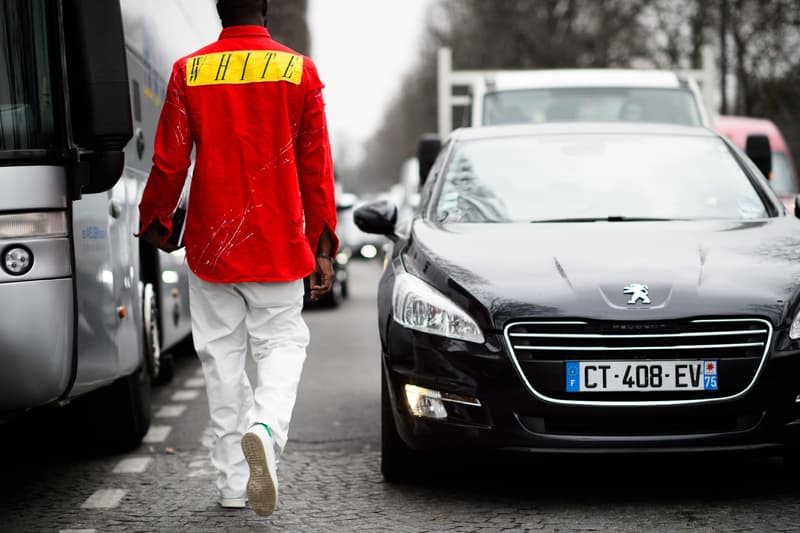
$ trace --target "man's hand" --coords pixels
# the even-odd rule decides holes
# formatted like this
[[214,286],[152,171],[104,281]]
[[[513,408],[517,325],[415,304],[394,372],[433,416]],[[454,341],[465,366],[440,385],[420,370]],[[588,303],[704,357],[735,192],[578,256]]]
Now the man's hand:
[[166,229],[156,219],[142,235],[142,238],[151,245],[168,253],[175,251],[178,249],[175,245],[168,241],[168,237]]
[[311,284],[310,288],[312,301],[318,301],[332,290],[334,274],[333,263],[333,259],[328,256],[318,256],[316,259],[316,266],[315,271],[310,280]]

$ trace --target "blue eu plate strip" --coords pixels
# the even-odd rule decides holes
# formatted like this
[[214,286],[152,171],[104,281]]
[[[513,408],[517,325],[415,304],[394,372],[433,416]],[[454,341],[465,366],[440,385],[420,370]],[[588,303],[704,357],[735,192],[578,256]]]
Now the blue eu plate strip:
[[566,392],[580,392],[580,362],[566,362]]

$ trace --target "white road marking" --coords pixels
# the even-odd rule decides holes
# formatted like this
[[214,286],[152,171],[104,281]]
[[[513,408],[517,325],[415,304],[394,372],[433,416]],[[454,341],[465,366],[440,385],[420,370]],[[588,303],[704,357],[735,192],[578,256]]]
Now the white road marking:
[[160,418],[176,418],[182,416],[187,409],[187,405],[167,405],[162,407],[155,413],[155,417]]
[[113,470],[112,472],[116,474],[143,473],[152,461],[152,457],[134,457],[121,460]]
[[209,454],[195,454],[192,461],[189,464],[189,471],[186,477],[193,478],[213,478],[219,474],[213,466]]
[[212,478],[217,477],[218,473],[215,469],[211,468],[205,469],[199,469],[190,471],[187,475],[187,477],[192,478]]
[[118,489],[101,489],[92,494],[80,507],[84,509],[109,509],[117,507],[127,492],[126,490]]
[[143,442],[148,443],[159,443],[164,442],[171,431],[173,427],[169,426],[151,426],[149,430],[143,439]]
[[205,387],[205,382],[204,378],[200,377],[190,378],[184,383],[184,387],[188,389],[197,388],[201,388]]
[[[189,471],[186,477],[193,478],[214,478],[218,473],[211,462],[210,453],[204,453],[200,454],[195,454],[189,464]],[[213,430],[210,426],[206,426],[201,436],[201,443],[203,447],[209,450],[213,447],[216,439]]]
[[195,400],[199,395],[201,391],[194,389],[196,390],[179,390],[174,393],[171,399],[173,401],[180,401]]

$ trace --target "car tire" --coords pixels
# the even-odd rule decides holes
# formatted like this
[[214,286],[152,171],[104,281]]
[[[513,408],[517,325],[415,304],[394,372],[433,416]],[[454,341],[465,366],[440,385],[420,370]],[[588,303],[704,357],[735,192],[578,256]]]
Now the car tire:
[[341,298],[344,299],[348,299],[349,295],[349,292],[348,281],[343,281],[340,283],[341,291],[340,289]]
[[385,480],[389,482],[402,482],[407,481],[411,478],[418,463],[417,457],[419,454],[410,449],[403,441],[397,431],[385,373],[381,369],[381,471]]

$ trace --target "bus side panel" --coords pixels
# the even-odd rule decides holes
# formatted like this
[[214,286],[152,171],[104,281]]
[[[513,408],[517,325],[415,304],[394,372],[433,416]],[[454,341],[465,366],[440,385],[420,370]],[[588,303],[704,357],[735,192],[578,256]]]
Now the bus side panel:
[[141,314],[141,296],[139,290],[138,251],[138,240],[133,235],[138,223],[138,206],[137,201],[138,181],[134,175],[125,171],[120,180],[110,193],[112,208],[118,209],[118,217],[112,217],[111,230],[111,247],[114,253],[113,263],[116,274],[122,281],[115,292],[117,310],[124,309],[125,317],[120,320],[120,327],[116,330],[121,373],[126,376],[135,371],[144,362]]
[[128,347],[120,344],[121,339],[138,344],[135,335],[135,310],[131,305],[131,291],[139,291],[131,271],[130,254],[125,252],[132,238],[132,232],[124,217],[125,206],[118,196],[118,187],[125,188],[123,178],[111,192],[84,196],[73,204],[73,226],[76,261],[76,277],[78,300],[78,371],[73,395],[78,395],[111,382],[120,377],[132,373],[139,364],[132,364],[124,356]]
[[[128,50],[128,64],[134,110],[135,137],[126,150],[126,172],[138,178],[139,189],[136,196],[137,207],[152,164],[154,137],[163,102],[163,92],[167,82],[141,57]],[[158,252],[156,279],[142,280],[154,283],[159,298],[160,320],[159,328],[162,336],[162,350],[167,351],[189,336],[191,332],[191,323],[189,308],[188,270],[183,251],[170,254]],[[139,222],[137,209],[133,227],[138,228]]]

